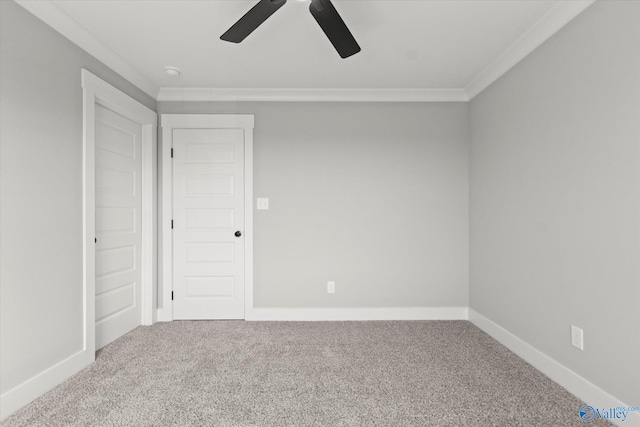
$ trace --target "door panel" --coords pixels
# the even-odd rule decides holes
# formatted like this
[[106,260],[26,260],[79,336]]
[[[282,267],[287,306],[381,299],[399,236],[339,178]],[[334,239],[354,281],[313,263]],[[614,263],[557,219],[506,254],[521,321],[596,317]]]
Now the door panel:
[[141,246],[142,242],[141,223],[142,198],[141,193],[141,126],[103,107],[96,105],[96,205],[95,209],[96,221],[96,349],[100,348],[141,324]]
[[234,236],[236,231],[244,231],[244,131],[240,129],[173,129],[172,140],[174,152],[173,163],[173,243],[174,275],[173,279],[174,301],[174,319],[244,319],[244,238]]

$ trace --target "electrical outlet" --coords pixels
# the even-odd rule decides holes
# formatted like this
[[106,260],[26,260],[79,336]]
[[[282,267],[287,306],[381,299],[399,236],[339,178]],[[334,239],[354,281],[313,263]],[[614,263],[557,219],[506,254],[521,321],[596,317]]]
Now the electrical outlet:
[[334,281],[331,281],[327,282],[327,293],[333,294],[334,292],[335,294],[335,283]]
[[576,326],[572,325],[571,328],[571,344],[581,350],[584,350],[584,343],[583,330],[580,328]]

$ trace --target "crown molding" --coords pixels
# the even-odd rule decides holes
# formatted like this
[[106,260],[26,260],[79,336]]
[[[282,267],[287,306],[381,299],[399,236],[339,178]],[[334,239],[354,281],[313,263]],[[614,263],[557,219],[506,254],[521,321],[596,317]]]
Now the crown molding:
[[25,0],[15,0],[18,4],[97,59],[158,101],[215,101],[238,102],[248,101],[335,102],[467,102],[475,97],[597,0],[560,0],[521,37],[492,62],[464,88],[427,89],[423,88],[409,89],[352,89],[284,88],[255,89],[247,88],[160,88],[58,7],[50,0],[35,1]]
[[87,30],[57,6],[51,0],[41,1],[15,0],[19,5],[51,27],[56,31],[116,72],[153,98],[157,98],[159,87],[151,81],[106,45],[95,37]]
[[470,100],[480,93],[508,71],[587,8],[597,0],[560,0],[526,32],[466,86],[465,91]]
[[384,102],[467,102],[469,99],[464,89],[341,89],[295,88],[271,88],[267,89],[235,88],[175,88],[161,87],[159,93],[157,101],[197,101],[248,102],[255,101],[270,102]]

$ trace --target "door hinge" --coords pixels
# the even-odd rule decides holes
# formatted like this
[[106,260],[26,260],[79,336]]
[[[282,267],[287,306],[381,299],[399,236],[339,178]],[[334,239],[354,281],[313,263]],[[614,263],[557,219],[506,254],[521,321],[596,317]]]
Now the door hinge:
[[174,220],[171,220],[171,229],[175,228],[174,227]]
[[172,290],[171,295],[171,300],[175,299],[174,298],[174,294]]
[[171,158],[175,157],[174,156],[174,150],[175,149],[171,148]]

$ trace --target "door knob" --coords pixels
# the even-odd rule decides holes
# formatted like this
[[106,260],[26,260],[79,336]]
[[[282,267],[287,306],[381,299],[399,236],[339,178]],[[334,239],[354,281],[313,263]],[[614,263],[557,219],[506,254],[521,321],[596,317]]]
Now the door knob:
[[236,237],[241,237],[242,235],[241,231],[236,231],[235,234]]

